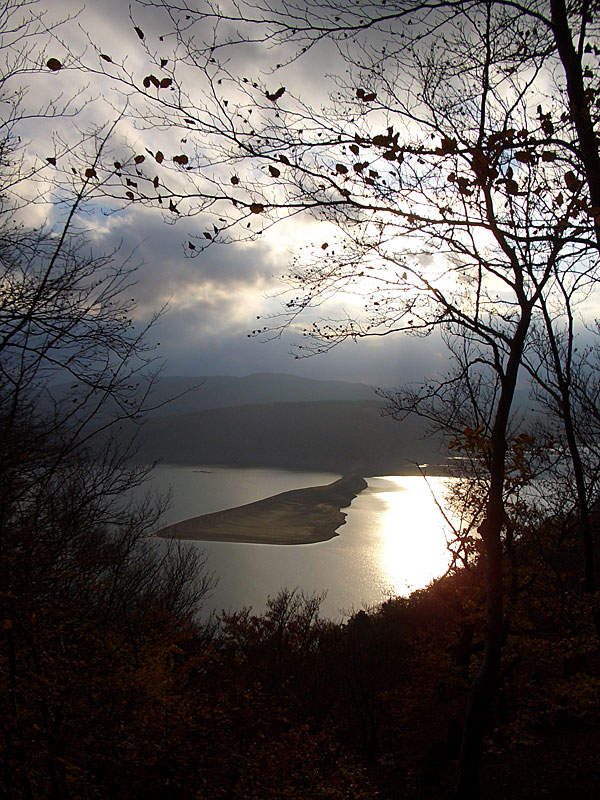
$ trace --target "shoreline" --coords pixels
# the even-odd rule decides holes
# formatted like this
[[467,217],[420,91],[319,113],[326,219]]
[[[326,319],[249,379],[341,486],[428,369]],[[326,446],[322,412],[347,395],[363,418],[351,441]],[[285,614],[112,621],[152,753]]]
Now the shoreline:
[[258,501],[233,508],[194,517],[166,526],[155,533],[160,538],[185,540],[284,545],[307,544],[326,541],[338,535],[337,529],[345,523],[346,515],[341,509],[349,506],[353,499],[368,485],[362,476],[347,475],[327,485],[287,491]]

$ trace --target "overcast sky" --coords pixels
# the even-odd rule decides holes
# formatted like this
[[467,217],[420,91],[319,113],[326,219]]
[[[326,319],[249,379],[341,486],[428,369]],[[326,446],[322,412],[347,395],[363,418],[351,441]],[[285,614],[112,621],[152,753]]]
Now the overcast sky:
[[[240,375],[267,371],[292,373],[309,377],[332,378],[389,386],[419,379],[448,366],[447,354],[435,336],[421,341],[397,335],[345,344],[324,355],[297,360],[290,352],[298,332],[286,332],[279,340],[263,342],[246,335],[258,325],[256,317],[275,315],[281,306],[279,277],[285,271],[307,232],[306,222],[289,222],[275,227],[258,242],[212,247],[193,260],[185,256],[189,236],[201,234],[199,218],[181,219],[174,225],[164,224],[158,211],[134,205],[108,216],[99,204],[90,207],[95,212],[83,218],[94,247],[100,252],[120,247],[123,255],[135,252],[134,261],[140,264],[135,292],[141,320],[165,304],[169,306],[153,333],[167,362],[166,375]],[[53,18],[82,9],[76,22],[65,25],[60,34],[76,52],[82,52],[86,42],[82,31],[89,31],[100,50],[118,56],[127,53],[131,67],[140,57],[138,40],[128,17],[127,4],[120,0],[103,0],[86,7],[70,0],[42,0]],[[306,63],[294,66],[296,86],[313,94],[316,80],[323,86],[331,54],[316,51]],[[67,70],[44,76],[46,83],[32,83],[28,103],[50,91],[69,92],[82,81],[81,76]],[[87,109],[88,115],[113,113],[101,100],[108,97],[114,109],[119,106],[118,94],[94,77],[88,78],[87,96],[97,98]],[[133,6],[136,23],[143,27],[148,38],[165,32],[159,19]],[[41,156],[50,132],[47,124],[28,130],[33,149]],[[56,219],[56,209],[38,207],[30,213],[30,223]],[[137,135],[133,126],[126,122],[115,133],[131,142]],[[248,71],[266,66],[268,56],[255,51]],[[46,49],[46,55],[64,59],[58,44],[52,43]],[[327,309],[319,309],[318,315],[306,314],[305,324],[327,315]]]

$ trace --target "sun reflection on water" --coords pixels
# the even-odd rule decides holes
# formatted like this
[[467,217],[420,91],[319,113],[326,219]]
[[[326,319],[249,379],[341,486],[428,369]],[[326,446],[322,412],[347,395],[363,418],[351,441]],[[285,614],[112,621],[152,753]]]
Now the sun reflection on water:
[[450,562],[450,555],[447,548],[448,527],[432,496],[432,490],[439,502],[443,502],[444,484],[447,479],[433,477],[425,481],[421,476],[385,476],[369,479],[369,490],[386,505],[381,532],[379,557],[382,571],[387,575],[390,595],[405,595],[414,589],[422,587],[445,572]]

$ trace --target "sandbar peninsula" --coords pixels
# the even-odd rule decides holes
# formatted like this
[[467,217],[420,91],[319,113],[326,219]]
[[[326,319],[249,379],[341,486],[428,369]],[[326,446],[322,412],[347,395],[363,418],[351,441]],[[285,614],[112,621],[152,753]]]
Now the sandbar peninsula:
[[234,508],[195,517],[170,525],[158,531],[156,535],[162,538],[243,543],[291,545],[321,542],[337,536],[337,529],[345,523],[346,514],[340,510],[350,504],[357,494],[367,487],[367,482],[360,476],[354,474],[345,476],[327,485],[287,491],[262,500]]

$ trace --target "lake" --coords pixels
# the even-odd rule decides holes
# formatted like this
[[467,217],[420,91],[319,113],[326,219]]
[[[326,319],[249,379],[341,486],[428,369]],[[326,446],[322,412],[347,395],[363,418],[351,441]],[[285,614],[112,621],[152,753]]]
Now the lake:
[[[390,597],[422,587],[446,570],[449,559],[446,543],[446,526],[432,495],[432,491],[442,500],[444,479],[413,476],[382,476],[367,478],[368,487],[355,498],[347,512],[346,524],[338,529],[339,535],[326,542],[291,546],[223,543],[217,542],[186,542],[185,546],[200,548],[208,556],[208,567],[220,579],[204,609],[204,613],[251,606],[258,612],[263,611],[267,596],[274,596],[282,587],[299,588],[305,592],[327,593],[321,609],[323,615],[340,620],[361,608],[375,605]],[[172,486],[173,504],[162,520],[165,525],[191,517],[248,503],[288,490],[330,483],[341,476],[331,473],[302,472],[257,468],[192,467],[163,464],[153,472],[150,485],[162,493]]]

